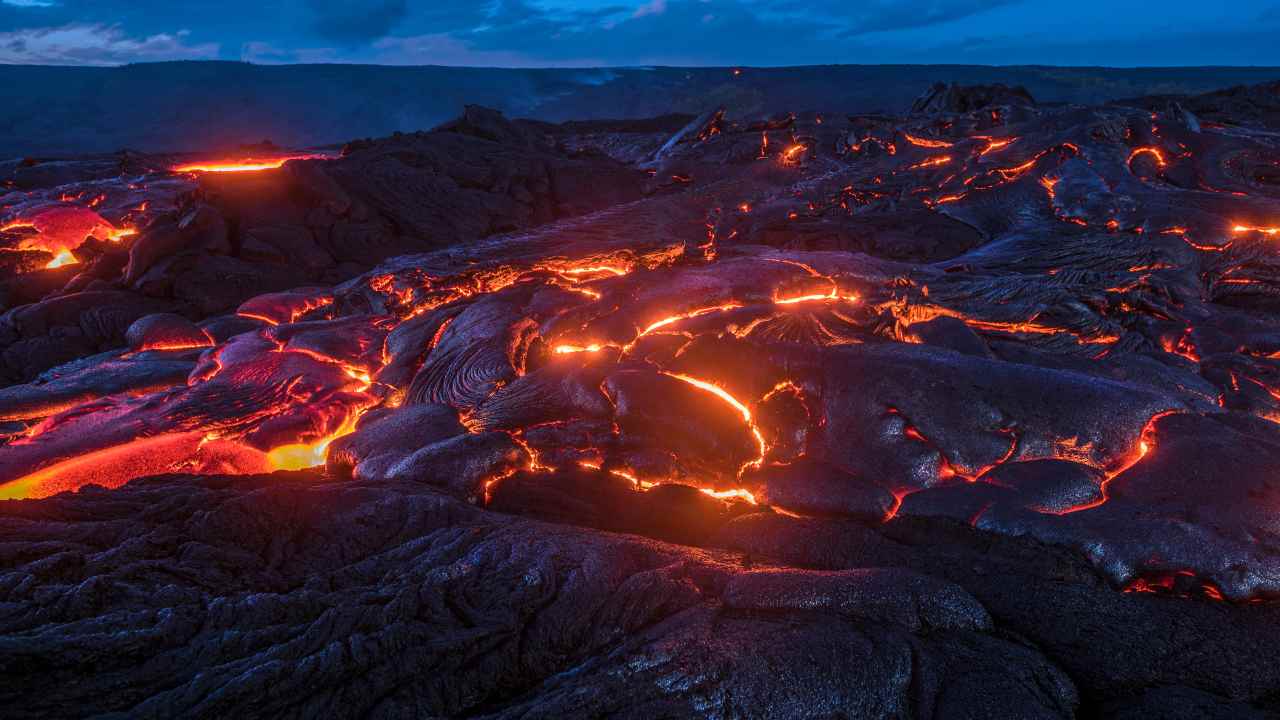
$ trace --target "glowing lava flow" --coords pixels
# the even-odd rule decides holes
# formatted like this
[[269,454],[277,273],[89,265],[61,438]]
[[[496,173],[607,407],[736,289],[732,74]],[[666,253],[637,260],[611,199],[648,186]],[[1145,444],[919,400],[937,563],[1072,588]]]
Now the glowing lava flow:
[[944,165],[950,162],[952,158],[944,155],[931,158],[925,160],[907,167],[908,170],[922,169]]
[[1117,477],[1130,469],[1147,456],[1155,446],[1155,423],[1162,418],[1171,415],[1177,414],[1178,411],[1165,411],[1156,414],[1145,424],[1140,434],[1138,443],[1133,452],[1118,465],[1108,471],[1099,486],[1100,497],[1090,502],[1064,509],[1053,513],[1059,515],[1065,515],[1098,507],[1106,503],[1109,498],[1108,489],[1109,484]]
[[1237,233],[1254,232],[1270,236],[1274,236],[1280,233],[1280,227],[1263,227],[1239,225],[1235,225],[1232,229],[1232,233]]
[[940,140],[917,137],[903,132],[904,138],[911,144],[921,147],[936,148],[948,148],[953,146],[953,143]]
[[595,266],[574,267],[556,271],[562,274],[569,275],[597,274],[602,273],[617,276],[624,276],[628,274],[631,269],[607,265],[599,265]]
[[330,159],[329,156],[318,154],[300,154],[271,159],[249,158],[234,160],[190,163],[172,167],[171,171],[177,173],[188,173],[211,172],[218,173],[259,171],[280,168],[287,162],[293,160],[320,159]]
[[757,500],[751,492],[742,488],[736,488],[725,490],[715,490],[708,488],[699,488],[700,492],[717,499],[738,499],[743,500],[753,505],[758,504]]
[[116,488],[137,477],[175,472],[204,472],[246,474],[269,472],[274,469],[261,452],[234,441],[210,439],[197,432],[184,432],[145,437],[120,445],[69,458],[20,478],[0,484],[0,500],[47,497],[64,491],[75,490],[90,482],[108,488]]
[[26,221],[16,221],[0,226],[0,232],[4,232],[16,230],[29,229],[37,229],[34,223]]
[[45,268],[50,269],[78,263],[80,261],[68,250],[60,250],[50,262],[45,265]]
[[793,144],[785,149],[780,156],[781,161],[785,164],[795,163],[800,154],[803,153],[807,148],[801,144]]
[[[358,410],[349,414],[338,429],[317,441],[310,443],[294,443],[276,447],[266,453],[266,460],[274,470],[299,470],[324,465],[327,459],[327,451],[332,442],[355,431],[357,422],[363,413]],[[358,380],[366,381],[368,376],[361,373],[349,373]]]
[[1137,156],[1144,154],[1151,154],[1156,160],[1158,167],[1162,169],[1168,165],[1166,159],[1160,148],[1154,147],[1140,147],[1132,150],[1128,157],[1127,162],[1131,164]]
[[986,147],[979,152],[979,156],[984,156],[990,153],[1004,148],[1010,145],[1018,139],[1016,138],[992,138],[983,136],[976,139],[981,139],[987,141]]
[[635,338],[624,346],[619,346],[612,343],[600,343],[578,344],[566,343],[555,346],[553,352],[557,354],[588,353],[594,353],[606,348],[619,348],[625,353],[630,351],[640,339],[645,337],[656,331],[686,319],[690,319],[717,312],[722,312],[743,307],[740,303],[732,302],[721,305],[699,308],[680,314],[668,316],[654,322],[639,331]]
[[17,245],[21,249],[47,252],[55,256],[44,267],[55,268],[78,263],[79,259],[72,252],[91,236],[111,242],[118,242],[123,239],[137,234],[137,230],[131,227],[118,228],[91,209],[76,205],[58,205],[43,209],[24,219],[13,221],[0,226],[0,232],[20,230],[35,231],[34,235],[25,238]]
[[741,308],[741,304],[734,302],[721,305],[699,308],[682,314],[665,317],[642,329],[637,338],[645,337],[654,331],[683,320],[695,318],[707,314],[726,311]]
[[754,438],[759,449],[759,456],[743,464],[738,471],[739,478],[746,470],[762,467],[767,451],[767,445],[747,406],[734,397],[723,388],[713,383],[686,375],[666,371],[662,371],[662,374],[689,384],[702,390],[713,394],[730,405],[741,414]]
[[856,302],[859,298],[855,295],[840,295],[837,287],[833,287],[827,294],[810,294],[799,296],[783,298],[774,298],[773,303],[779,305],[786,305],[818,301],[839,300],[849,302]]
[[557,354],[586,353],[593,353],[598,352],[606,347],[614,347],[614,345],[593,343],[584,346],[568,344],[562,344],[555,347],[553,351]]

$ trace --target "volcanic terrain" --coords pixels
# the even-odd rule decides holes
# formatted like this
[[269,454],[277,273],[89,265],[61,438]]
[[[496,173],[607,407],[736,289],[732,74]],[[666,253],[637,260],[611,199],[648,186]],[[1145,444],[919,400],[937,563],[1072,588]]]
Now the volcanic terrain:
[[731,107],[644,120],[553,123],[513,120],[476,105],[438,129],[317,149],[247,148],[235,156],[116,155],[0,163],[0,657],[5,717],[747,717],[877,718],[1270,717],[1280,705],[1280,277],[1280,84],[1185,98],[1146,98],[1108,106],[1042,105],[1018,87],[935,85],[902,117],[789,112],[739,117]]

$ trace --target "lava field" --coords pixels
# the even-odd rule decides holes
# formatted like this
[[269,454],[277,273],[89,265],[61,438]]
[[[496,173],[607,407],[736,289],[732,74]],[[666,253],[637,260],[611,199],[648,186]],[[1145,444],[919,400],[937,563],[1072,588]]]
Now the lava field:
[[1107,106],[1041,105],[1019,88],[934,86],[903,117],[794,113],[736,118],[732,108],[646,120],[549,123],[509,119],[477,105],[438,129],[295,153],[263,144],[236,156],[118,155],[0,163],[0,664],[4,717],[935,718],[1249,718],[1280,714],[1280,330],[1280,83],[1185,98],[1151,98]]

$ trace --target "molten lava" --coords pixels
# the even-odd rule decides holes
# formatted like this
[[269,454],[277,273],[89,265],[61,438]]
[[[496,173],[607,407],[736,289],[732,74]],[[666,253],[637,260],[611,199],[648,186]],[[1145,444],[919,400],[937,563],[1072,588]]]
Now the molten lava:
[[1140,147],[1132,150],[1128,157],[1127,162],[1131,164],[1139,155],[1148,154],[1155,158],[1158,167],[1164,169],[1167,165],[1167,161],[1163,152],[1159,147]]
[[953,146],[953,143],[941,140],[918,137],[904,132],[903,136],[909,143],[920,147],[937,148],[948,148]]
[[1264,227],[1240,225],[1236,225],[1232,227],[1232,233],[1242,233],[1251,232],[1263,234],[1270,236],[1280,234],[1280,227]]
[[748,407],[723,388],[715,383],[692,377],[687,375],[663,371],[663,374],[686,383],[716,396],[731,406],[740,414],[754,438],[758,447],[759,456],[744,463],[738,470],[739,477],[749,469],[758,468],[763,464],[767,451],[767,445],[761,432],[756,424]]
[[171,171],[177,173],[200,173],[204,172],[221,173],[248,172],[276,169],[293,160],[330,159],[330,156],[322,154],[295,154],[274,158],[246,158],[188,163],[172,167]]
[[51,253],[54,257],[44,267],[55,268],[80,262],[73,252],[92,236],[105,241],[116,242],[136,234],[136,229],[129,227],[117,227],[90,208],[71,204],[59,204],[26,212],[23,217],[0,226],[0,232],[25,232],[29,234],[20,241],[18,247],[25,250],[35,250]]

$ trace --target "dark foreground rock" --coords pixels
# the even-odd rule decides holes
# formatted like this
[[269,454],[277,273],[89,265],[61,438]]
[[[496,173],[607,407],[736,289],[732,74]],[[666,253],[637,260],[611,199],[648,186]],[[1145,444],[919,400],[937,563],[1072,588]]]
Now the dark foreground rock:
[[1271,706],[1280,660],[1266,630],[1277,622],[1276,609],[1117,593],[1073,553],[938,522],[894,522],[879,532],[841,520],[801,520],[758,511],[727,522],[704,550],[486,512],[420,484],[337,481],[297,472],[273,476],[155,478],[115,491],[94,490],[0,507],[4,541],[0,651],[6,716],[205,717],[601,716],[648,717],[1066,717],[1106,712],[1121,717],[1171,705],[1244,717]]
[[1266,89],[1095,108],[1041,105],[1016,88],[939,86],[906,118],[791,112],[737,114],[730,106],[640,123],[534,124],[477,107],[431,132],[352,142],[340,158],[251,163],[255,171],[147,170],[144,181],[81,197],[62,185],[8,193],[3,257],[12,307],[0,319],[0,357],[14,383],[0,393],[0,701],[12,716],[201,717],[1229,717],[1277,714],[1280,502],[1280,195]]

